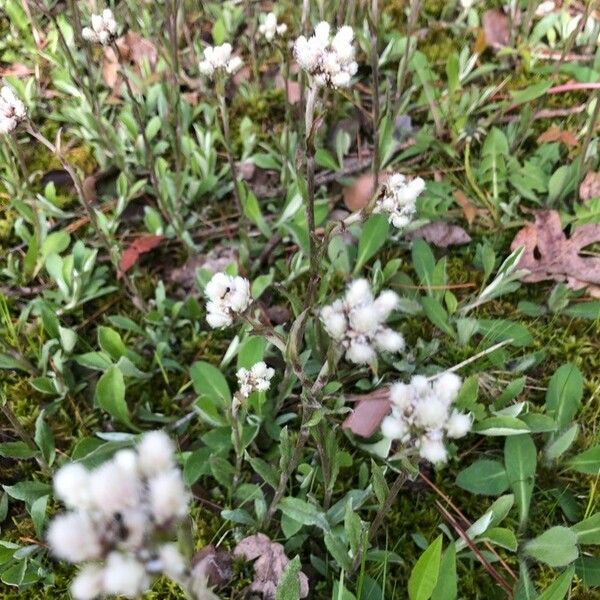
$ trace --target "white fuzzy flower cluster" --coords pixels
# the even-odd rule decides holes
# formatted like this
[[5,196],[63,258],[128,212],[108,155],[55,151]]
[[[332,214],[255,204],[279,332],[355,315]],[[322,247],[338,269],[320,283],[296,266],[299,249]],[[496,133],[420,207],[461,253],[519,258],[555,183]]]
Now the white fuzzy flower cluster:
[[352,282],[349,286],[343,299],[339,299],[322,309],[320,316],[327,333],[344,348],[346,358],[350,361],[357,364],[366,364],[372,362],[376,356],[376,351],[400,352],[404,349],[405,343],[402,335],[385,326],[385,322],[393,310],[397,308],[399,301],[397,294],[390,290],[384,290],[378,297],[374,298],[368,282],[363,278]]
[[381,429],[384,437],[394,440],[400,440],[402,444],[415,447],[423,459],[435,464],[446,462],[447,452],[444,442],[445,437],[454,438],[464,437],[471,430],[472,420],[469,414],[461,413],[451,407],[461,387],[461,378],[454,374],[446,373],[431,382],[422,376],[414,376],[409,384],[397,383],[391,386],[390,391],[392,410],[391,414],[383,419]]
[[416,199],[425,190],[425,183],[423,179],[418,177],[412,180],[408,181],[405,176],[399,173],[393,173],[384,183],[381,197],[376,202],[374,212],[387,214],[390,223],[400,229],[405,228],[412,220],[416,212]]
[[205,292],[208,298],[206,307],[207,311],[207,321],[212,328],[218,328],[228,326],[232,324],[235,315],[241,313],[247,309],[251,302],[250,285],[248,280],[242,277],[238,276],[233,277],[224,273],[216,273],[208,283],[205,288]]
[[91,600],[99,596],[122,595],[128,598],[136,598],[149,587],[153,576],[162,573],[177,581],[187,568],[187,563],[174,544],[162,541],[175,532],[176,527],[188,513],[189,495],[179,470],[175,465],[173,444],[165,432],[155,431],[144,435],[136,450],[129,449],[118,451],[111,460],[90,471],[80,464],[72,463],[60,469],[54,477],[55,494],[71,510],[56,517],[50,525],[47,537],[51,549],[58,558],[74,563],[86,563],[72,583],[71,591],[75,600]]
[[242,67],[243,63],[242,59],[238,56],[232,56],[232,47],[230,43],[225,43],[219,46],[207,46],[203,51],[204,59],[199,64],[199,69],[202,74],[212,78],[215,72],[221,71],[230,75],[235,73]]
[[278,23],[276,14],[273,11],[265,15],[264,21],[260,25],[258,30],[260,35],[262,35],[269,43],[277,36],[283,36],[287,32],[288,28],[285,23]]
[[10,86],[4,85],[0,90],[0,134],[5,134],[10,133],[15,130],[19,122],[23,121],[26,116],[26,109],[24,104],[16,95]]
[[252,365],[251,369],[240,368],[237,372],[237,376],[239,387],[239,393],[244,398],[248,398],[254,391],[267,391],[270,386],[270,381],[274,375],[274,370],[270,368],[262,361]]
[[352,76],[356,74],[358,66],[355,60],[355,50],[353,45],[354,33],[351,27],[347,26],[341,27],[332,39],[330,35],[330,25],[326,22],[320,22],[315,29],[314,35],[308,39],[304,36],[299,36],[294,45],[294,56],[300,67],[311,75],[314,82],[318,87],[329,86],[336,88],[345,88],[350,86]]
[[94,43],[99,43],[103,45],[106,45],[113,41],[116,35],[117,29],[117,23],[111,10],[107,8],[103,10],[101,14],[93,14],[91,17],[91,27],[84,27],[82,31],[82,35],[85,40]]

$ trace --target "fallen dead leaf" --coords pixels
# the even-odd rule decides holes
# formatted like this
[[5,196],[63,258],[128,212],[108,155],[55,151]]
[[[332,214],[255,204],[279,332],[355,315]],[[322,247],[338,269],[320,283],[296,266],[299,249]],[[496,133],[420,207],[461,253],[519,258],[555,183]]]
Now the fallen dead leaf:
[[587,201],[593,198],[600,197],[600,171],[589,171],[586,175],[580,186],[579,191],[580,199],[583,201]]
[[198,551],[192,558],[192,568],[195,576],[201,575],[206,581],[209,586],[215,586],[230,581],[232,576],[231,564],[232,560],[230,552],[218,550],[211,544]]
[[102,69],[103,78],[107,86],[111,88],[114,94],[119,94],[122,84],[122,80],[119,74],[119,69],[120,61],[125,61],[130,63],[140,75],[142,72],[142,65],[147,61],[151,70],[154,70],[158,59],[158,52],[154,44],[133,31],[129,31],[127,34],[117,39],[116,44],[119,51],[119,57],[117,57],[112,47],[108,47],[104,48],[104,53]]
[[[353,184],[344,188],[343,193],[344,202],[347,208],[352,212],[359,210],[366,206],[373,196],[374,191],[374,178],[372,173],[367,173],[358,177]],[[389,173],[381,172],[379,176],[379,183],[386,180]]]
[[[293,105],[299,103],[301,95],[300,90],[300,86],[298,82],[288,79],[287,86],[287,99],[289,103]],[[276,89],[285,90],[286,88],[284,78],[280,75],[275,76],[275,85]]]
[[451,246],[468,244],[472,239],[463,228],[457,225],[448,223],[444,221],[434,221],[423,226],[405,235],[407,239],[413,239],[420,238],[437,247],[444,248]]
[[509,26],[509,21],[508,16],[498,9],[491,9],[485,11],[482,16],[482,26],[486,45],[495,48],[501,48],[507,45],[510,39]]
[[600,241],[600,224],[583,225],[575,229],[569,239],[564,233],[558,212],[553,210],[541,210],[535,212],[535,222],[527,225],[517,233],[511,245],[512,251],[524,245],[525,250],[518,267],[527,269],[531,272],[522,279],[527,282],[536,282],[544,280],[565,281],[573,290],[592,285],[600,285],[600,258],[593,256],[581,257],[580,252],[587,246]]
[[388,388],[381,388],[367,394],[351,396],[346,399],[350,402],[354,402],[355,406],[351,413],[342,424],[343,428],[349,429],[356,435],[367,438],[370,437],[380,429],[381,423],[390,410],[391,406],[389,395]]
[[169,275],[170,280],[188,290],[194,288],[196,280],[196,273],[198,269],[205,268],[213,272],[223,271],[229,264],[238,262],[238,253],[234,248],[228,247],[216,247],[207,254],[192,256],[180,267],[172,270]]
[[34,71],[26,65],[19,63],[14,63],[4,67],[0,67],[0,77],[15,76],[13,77],[22,78],[30,76]]
[[553,142],[561,142],[570,147],[578,147],[579,142],[576,136],[572,131],[564,130],[555,125],[553,125],[537,138],[538,144]]
[[118,278],[120,278],[137,263],[141,255],[150,251],[158,246],[165,237],[161,235],[145,235],[136,239],[129,247],[124,250],[120,260]]
[[[250,591],[261,593],[264,600],[271,600],[275,598],[276,589],[282,574],[289,562],[282,545],[271,541],[269,537],[260,533],[241,539],[234,551],[234,556],[242,557],[249,561],[254,561],[254,578],[249,587]],[[300,582],[300,597],[304,598],[308,596],[309,589],[308,580],[305,574],[300,572],[299,576]]]
[[457,203],[462,209],[466,220],[469,225],[471,225],[475,219],[478,211],[476,207],[462,190],[456,190],[453,195]]

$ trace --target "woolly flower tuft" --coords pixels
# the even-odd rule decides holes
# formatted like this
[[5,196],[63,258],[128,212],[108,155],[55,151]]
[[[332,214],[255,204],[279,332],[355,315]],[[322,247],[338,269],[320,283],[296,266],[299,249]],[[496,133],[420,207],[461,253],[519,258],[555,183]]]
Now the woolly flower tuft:
[[116,35],[117,29],[117,24],[115,19],[111,10],[107,8],[100,14],[93,14],[91,17],[91,27],[84,27],[82,31],[82,35],[85,40],[94,43],[99,43],[103,45],[107,45],[113,41]]
[[265,15],[264,20],[258,29],[260,35],[262,35],[269,43],[277,36],[282,36],[286,33],[288,28],[285,23],[278,23],[276,14],[273,11]]
[[405,228],[412,220],[416,212],[416,199],[425,190],[425,183],[423,179],[418,178],[408,181],[405,176],[399,173],[393,173],[383,185],[383,189],[381,197],[377,201],[375,207],[374,212],[379,213],[384,213],[388,215],[389,222],[399,229]]
[[216,72],[223,72],[230,75],[236,73],[242,67],[243,62],[239,56],[232,56],[232,46],[228,42],[219,46],[207,46],[204,50],[204,58],[199,64],[199,69],[202,74],[209,77],[213,77]]
[[232,324],[235,315],[244,312],[251,303],[250,285],[248,280],[242,277],[238,276],[233,277],[224,273],[216,273],[208,283],[205,288],[205,292],[208,299],[206,307],[207,311],[207,321],[212,328],[218,328],[228,326]]
[[244,398],[248,398],[254,391],[267,391],[270,386],[270,381],[274,375],[274,370],[270,368],[262,361],[252,365],[251,369],[240,368],[237,372],[237,377],[239,385],[239,393]]
[[19,122],[23,121],[26,116],[26,109],[24,104],[16,95],[10,86],[4,85],[0,90],[0,134],[5,134],[10,133],[15,130]]
[[381,429],[384,436],[393,440],[399,440],[403,445],[415,447],[422,458],[434,464],[446,462],[447,452],[444,442],[445,437],[454,438],[464,437],[471,430],[472,420],[469,414],[462,413],[452,408],[461,386],[461,378],[454,374],[446,373],[431,382],[422,376],[414,376],[409,384],[397,383],[390,387],[390,398],[393,412],[382,421]]
[[388,328],[384,324],[391,312],[396,309],[399,301],[397,294],[390,290],[385,290],[375,299],[366,279],[360,279],[351,283],[347,290],[344,299],[339,299],[321,310],[321,320],[328,334],[345,349],[345,355],[348,360],[357,364],[366,364],[372,362],[376,356],[376,350],[396,353],[402,351],[405,345],[403,337],[398,333]]
[[174,578],[175,571],[183,572],[187,567],[184,559],[173,545],[161,541],[175,534],[177,527],[188,512],[189,494],[185,487],[180,471],[175,467],[174,446],[166,434],[156,430],[145,435],[135,450],[121,450],[109,461],[91,471],[77,463],[66,465],[57,472],[54,479],[55,494],[71,510],[56,517],[50,525],[47,536],[50,547],[55,556],[73,563],[95,561],[83,566],[70,587],[75,600],[88,600],[105,595],[122,595],[128,598],[136,598],[150,586],[153,576],[162,572]]
[[354,33],[351,27],[347,26],[341,27],[332,39],[330,35],[330,25],[326,22],[322,22],[317,25],[313,36],[308,39],[304,36],[299,36],[294,45],[294,56],[300,67],[311,75],[314,82],[318,87],[329,86],[335,88],[346,88],[350,86],[352,76],[356,74],[358,66],[355,60],[355,50],[353,45]]

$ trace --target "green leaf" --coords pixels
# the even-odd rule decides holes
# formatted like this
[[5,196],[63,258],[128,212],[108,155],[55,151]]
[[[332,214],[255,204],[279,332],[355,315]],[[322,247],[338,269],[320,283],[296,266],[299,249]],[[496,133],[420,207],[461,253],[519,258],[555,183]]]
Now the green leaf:
[[546,410],[548,414],[554,418],[560,428],[566,427],[570,424],[579,408],[583,394],[583,378],[581,373],[575,364],[568,363],[561,366],[554,374],[550,380],[546,396]]
[[292,497],[284,497],[279,503],[278,507],[283,514],[304,525],[312,526],[316,526],[327,532],[330,528],[329,524],[324,514],[315,506],[301,499]]
[[600,472],[600,446],[595,446],[577,455],[569,462],[569,466],[576,471],[582,473],[596,475]]
[[443,554],[441,560],[438,579],[436,586],[431,597],[432,600],[455,600],[457,597],[457,584],[456,561],[456,550],[454,544],[450,544]]
[[505,442],[504,454],[505,466],[511,488],[515,496],[515,501],[519,510],[521,527],[527,522],[534,483],[537,460],[537,454],[534,442],[529,434],[508,437]]
[[600,587],[600,557],[584,556],[579,557],[575,562],[575,568],[577,576],[581,578],[586,587]]
[[282,574],[275,593],[275,600],[299,600],[300,596],[300,574],[301,564],[298,555],[288,563],[288,564]]
[[498,461],[482,459],[475,462],[458,474],[456,481],[458,486],[474,494],[490,495],[494,496],[503,493],[509,486],[508,477],[504,466]]
[[342,569],[346,570],[350,570],[352,566],[352,563],[349,557],[347,547],[337,536],[330,532],[327,532],[324,537],[324,541],[327,549],[331,555]]
[[125,385],[122,372],[118,368],[113,366],[104,373],[97,382],[95,393],[96,402],[99,407],[107,412],[111,417],[132,429],[136,429],[130,420],[128,407],[125,400]]
[[475,424],[472,431],[489,436],[519,436],[529,431],[528,426],[521,420],[515,417],[507,416],[496,416],[487,418]]
[[542,81],[532,85],[522,90],[511,90],[510,92],[513,102],[517,104],[521,104],[529,102],[544,95],[551,86],[552,85],[551,81]]
[[248,369],[258,362],[263,360],[266,344],[265,338],[260,336],[247,336],[240,345],[237,358],[237,368],[244,368]]
[[388,239],[389,225],[387,218],[381,214],[373,214],[364,225],[359,239],[357,255],[356,261],[353,273],[355,274],[359,273],[363,266],[381,249]]
[[190,374],[195,392],[201,396],[205,396],[223,406],[227,406],[231,403],[232,397],[229,387],[225,378],[219,369],[207,362],[199,361],[192,364],[190,368]]
[[562,567],[568,565],[578,558],[579,552],[577,545],[577,537],[575,533],[568,528],[563,526],[554,526],[539,536],[529,541],[524,545],[522,550],[524,554],[548,565],[552,567]]
[[433,280],[435,268],[435,258],[428,244],[423,240],[421,238],[414,240],[412,248],[412,263],[421,283],[428,288],[433,284]]
[[424,311],[429,320],[439,329],[453,338],[456,337],[454,330],[450,324],[448,313],[437,299],[432,296],[424,296],[421,301]]
[[572,526],[571,530],[576,533],[578,543],[583,544],[589,544],[600,545],[600,512],[599,512],[586,519]]
[[380,466],[373,460],[371,460],[371,469],[373,490],[381,507],[385,502],[389,493],[389,488],[382,470]]
[[547,588],[538,596],[537,600],[563,600],[569,591],[575,570],[575,567],[572,567],[563,573]]
[[545,454],[548,460],[555,460],[564,454],[571,446],[577,437],[579,431],[579,427],[577,423],[574,423],[571,427],[559,435],[548,443],[545,449]]
[[422,554],[417,561],[411,572],[408,584],[408,595],[410,600],[429,600],[437,584],[440,568],[442,544],[442,535],[435,539]]
[[127,348],[123,342],[119,333],[110,327],[102,326],[98,328],[98,342],[101,349],[114,360],[117,361],[119,358],[127,353]]
[[0,444],[0,456],[8,458],[27,459],[34,457],[38,452],[30,447],[22,441],[15,441],[13,442],[5,442]]

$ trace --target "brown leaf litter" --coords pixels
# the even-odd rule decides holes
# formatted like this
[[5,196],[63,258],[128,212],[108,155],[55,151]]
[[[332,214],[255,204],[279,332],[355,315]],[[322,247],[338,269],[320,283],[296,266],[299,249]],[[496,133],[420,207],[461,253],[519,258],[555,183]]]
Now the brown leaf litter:
[[563,230],[559,213],[554,210],[539,210],[534,213],[535,222],[528,224],[517,233],[511,245],[512,251],[524,245],[525,250],[518,267],[530,271],[522,280],[526,282],[537,282],[545,280],[553,280],[559,282],[566,282],[567,286],[574,290],[586,288],[588,293],[596,297],[600,292],[600,257],[582,255],[583,248],[600,241],[600,224],[583,225],[574,229],[569,238]]
[[420,238],[437,247],[441,248],[445,248],[452,246],[468,244],[471,240],[469,234],[460,226],[443,221],[434,221],[423,226],[405,235],[407,239],[415,239]]
[[355,435],[366,438],[370,437],[380,429],[381,422],[389,412],[391,407],[391,403],[389,399],[389,389],[385,386],[367,394],[355,395],[347,397],[347,401],[355,403],[354,409],[342,424],[343,428],[350,429]]
[[589,171],[580,185],[579,192],[580,199],[585,202],[591,199],[600,197],[600,171]]
[[[264,600],[271,600],[275,598],[277,586],[285,569],[290,561],[285,554],[284,548],[281,544],[271,541],[269,537],[260,533],[241,539],[234,551],[234,556],[244,558],[249,561],[254,561],[254,578],[249,587],[249,591],[260,593]],[[305,574],[300,572],[299,576],[300,584],[300,598],[306,598],[309,592],[308,580]]]

